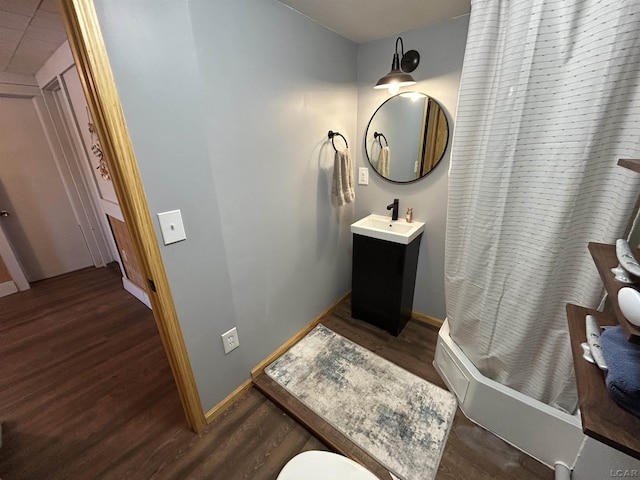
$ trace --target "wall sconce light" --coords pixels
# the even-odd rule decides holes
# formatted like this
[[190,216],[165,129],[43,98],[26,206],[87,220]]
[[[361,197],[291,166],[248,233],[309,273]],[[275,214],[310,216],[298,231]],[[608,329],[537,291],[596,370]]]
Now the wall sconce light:
[[[388,88],[390,93],[393,95],[397,93],[400,87],[416,84],[416,80],[409,74],[416,69],[419,63],[420,57],[419,53],[415,50],[411,50],[405,53],[404,50],[402,38],[398,37],[396,41],[395,51],[392,62],[391,71],[380,79],[378,81],[374,87],[376,89]],[[400,43],[400,55],[398,52],[398,43]]]

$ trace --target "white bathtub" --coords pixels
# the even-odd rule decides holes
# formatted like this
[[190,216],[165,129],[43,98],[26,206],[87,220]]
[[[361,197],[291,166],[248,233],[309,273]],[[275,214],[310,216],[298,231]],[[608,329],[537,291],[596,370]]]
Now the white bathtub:
[[456,394],[461,409],[468,418],[514,446],[552,468],[556,462],[561,462],[568,466],[573,466],[585,437],[582,431],[579,415],[569,415],[507,387],[482,375],[450,337],[448,324],[446,320],[439,332],[434,365],[436,369],[452,392]]

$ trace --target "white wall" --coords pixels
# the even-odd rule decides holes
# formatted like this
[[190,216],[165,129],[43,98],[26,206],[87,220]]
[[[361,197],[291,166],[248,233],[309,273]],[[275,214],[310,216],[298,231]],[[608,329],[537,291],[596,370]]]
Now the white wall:
[[89,129],[89,123],[94,123],[88,114],[86,101],[80,80],[75,65],[73,65],[65,71],[60,73],[63,81],[67,96],[69,101],[76,121],[77,121],[78,129],[84,148],[85,157],[91,166],[91,172],[99,193],[100,201],[118,205],[118,202],[113,184],[110,180],[105,180],[97,167],[98,163],[98,159],[91,148],[97,137],[94,133],[93,137]]
[[[415,220],[426,222],[420,252],[413,310],[441,319],[445,318],[444,280],[444,256],[448,179],[448,171],[450,160],[451,136],[443,159],[431,173],[415,183],[400,185],[389,182],[376,175],[367,160],[363,142],[368,122],[379,105],[390,97],[386,90],[374,90],[373,86],[379,78],[388,72],[395,46],[396,36],[362,44],[358,48],[358,98],[357,133],[358,151],[356,167],[370,167],[369,186],[356,186],[356,219],[371,213],[387,214],[386,206],[395,198],[400,199],[400,214],[405,215],[407,207],[413,207]],[[420,66],[412,73],[418,84],[407,88],[402,91],[419,91],[436,99],[442,106],[448,118],[451,134],[455,123],[455,113],[468,26],[468,15],[401,34],[405,51],[413,49],[418,50],[421,56]]]
[[[204,410],[208,411],[248,377],[249,370],[350,288],[350,224],[353,220],[353,206],[336,210],[329,202],[330,174],[333,153],[325,138],[329,129],[339,130],[356,145],[356,45],[325,29],[274,0],[210,1],[156,1],[96,0],[96,6],[151,211],[155,213],[181,208],[188,240],[161,249]],[[240,348],[224,356],[220,335],[234,325],[238,327]]]

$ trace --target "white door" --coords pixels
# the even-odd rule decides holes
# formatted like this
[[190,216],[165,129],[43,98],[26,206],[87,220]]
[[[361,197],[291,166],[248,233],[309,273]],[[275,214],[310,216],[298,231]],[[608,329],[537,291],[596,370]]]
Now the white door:
[[0,207],[0,297],[6,296],[20,291],[29,289],[30,286],[7,238],[2,227],[3,219],[9,217],[10,213]]
[[2,218],[3,228],[22,266],[28,280],[33,281],[51,277],[94,265],[50,149],[33,99],[27,98],[0,96],[0,208],[10,212],[10,216]]
[[0,298],[18,292],[18,289],[16,284],[13,280],[4,262],[0,256]]

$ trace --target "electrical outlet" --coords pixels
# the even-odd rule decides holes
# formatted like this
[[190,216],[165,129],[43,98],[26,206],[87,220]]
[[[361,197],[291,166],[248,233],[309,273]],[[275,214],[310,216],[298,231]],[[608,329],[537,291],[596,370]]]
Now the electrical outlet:
[[221,335],[222,340],[225,354],[227,354],[236,348],[239,347],[239,343],[237,331],[236,327],[235,327]]

